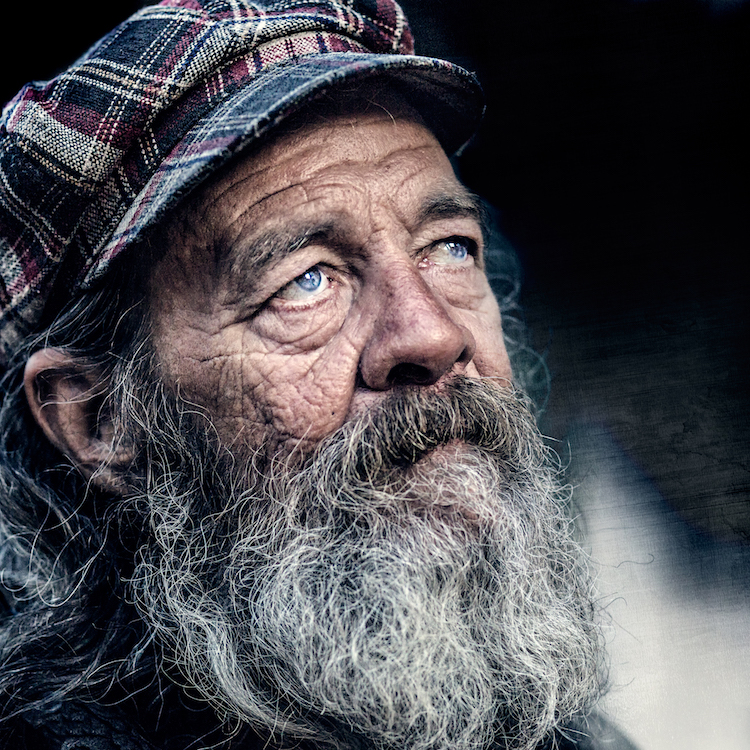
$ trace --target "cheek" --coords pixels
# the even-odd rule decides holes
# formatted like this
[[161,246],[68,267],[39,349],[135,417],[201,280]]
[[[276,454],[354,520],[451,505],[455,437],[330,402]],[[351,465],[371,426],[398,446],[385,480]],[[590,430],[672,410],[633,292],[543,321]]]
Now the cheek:
[[279,352],[257,357],[246,357],[244,364],[247,372],[246,379],[253,379],[253,387],[245,393],[248,414],[261,412],[266,423],[266,439],[276,443],[288,443],[291,448],[300,441],[305,445],[316,443],[343,423],[352,397],[357,369],[357,356],[349,352],[349,348],[330,345],[325,348],[293,355],[286,355]]
[[184,399],[205,407],[224,445],[245,445],[252,449],[264,447],[271,452],[282,443],[291,449],[300,443],[315,443],[339,426],[345,418],[355,383],[358,361],[357,348],[342,330],[345,326],[348,297],[335,296],[333,302],[288,314],[267,307],[260,315],[246,321],[219,323],[213,318],[205,321],[194,313],[184,316],[172,315],[169,326],[161,326],[159,339],[165,373]]
[[313,444],[329,434],[343,423],[354,390],[360,350],[346,333],[347,305],[321,305],[301,315],[286,315],[267,310],[255,320],[251,330],[246,333],[242,366],[244,387],[243,392],[248,416],[261,414],[266,424],[269,438],[279,443],[289,443],[292,448],[296,443]]
[[511,368],[504,341],[501,317],[497,301],[483,272],[477,269],[466,271],[448,269],[429,274],[428,281],[438,296],[443,299],[451,311],[452,317],[471,332],[476,345],[476,351],[467,371],[468,375],[475,377],[497,378],[510,384],[512,377]]
[[355,350],[343,336],[335,337],[324,346],[307,350],[276,343],[271,346],[261,341],[253,333],[244,332],[236,344],[229,347],[223,341],[224,355],[216,354],[199,362],[184,357],[179,378],[183,396],[206,407],[225,445],[243,444],[251,448],[265,447],[270,452],[285,444],[290,450],[298,446],[305,449],[327,435],[343,423],[351,400],[356,376],[358,359]]
[[479,326],[474,333],[477,347],[474,359],[474,363],[480,377],[491,378],[496,378],[503,384],[508,386],[512,385],[512,372],[503,337],[502,328],[494,326]]
[[489,295],[476,310],[455,310],[456,319],[471,332],[475,340],[476,350],[472,363],[476,371],[475,376],[490,378],[496,378],[510,385],[512,380],[512,372],[504,341],[500,312],[494,296]]

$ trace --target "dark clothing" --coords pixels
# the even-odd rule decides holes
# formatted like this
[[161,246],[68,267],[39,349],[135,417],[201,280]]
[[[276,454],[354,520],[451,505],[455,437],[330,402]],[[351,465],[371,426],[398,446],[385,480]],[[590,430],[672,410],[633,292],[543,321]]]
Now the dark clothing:
[[[197,715],[183,721],[169,721],[170,739],[147,741],[132,719],[117,707],[105,707],[91,703],[76,703],[64,707],[53,715],[45,714],[44,725],[35,726],[32,720],[20,719],[10,726],[0,723],[0,750],[163,750],[167,747],[182,750],[197,750],[214,746],[223,738],[215,730],[207,732],[199,730],[201,717]],[[539,750],[636,750],[635,746],[609,722],[600,716],[595,716],[573,728],[558,733]],[[268,746],[265,741],[252,736],[233,739],[228,746],[232,750],[267,750]]]

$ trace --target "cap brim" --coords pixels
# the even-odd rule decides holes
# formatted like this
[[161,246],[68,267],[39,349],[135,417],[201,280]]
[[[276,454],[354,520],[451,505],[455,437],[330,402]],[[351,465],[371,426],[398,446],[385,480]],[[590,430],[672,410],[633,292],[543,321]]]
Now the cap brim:
[[90,286],[104,274],[111,261],[125,249],[140,239],[189,193],[236,154],[256,141],[306,104],[345,81],[363,80],[374,77],[384,77],[404,85],[410,105],[414,106],[434,133],[447,153],[452,154],[468,141],[477,129],[484,110],[484,99],[480,85],[472,74],[447,61],[417,56],[350,53],[332,53],[312,56],[269,70],[220,105],[189,130],[148,181],[118,225],[109,241],[92,260],[84,279],[84,286]]

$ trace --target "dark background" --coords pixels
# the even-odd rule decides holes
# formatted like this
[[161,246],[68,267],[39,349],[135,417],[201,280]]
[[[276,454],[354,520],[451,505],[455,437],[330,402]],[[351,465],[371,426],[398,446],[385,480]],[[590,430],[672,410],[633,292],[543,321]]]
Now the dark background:
[[[750,361],[746,256],[748,248],[748,118],[745,110],[750,86],[750,3],[683,0],[459,0],[403,0],[417,39],[418,52],[450,58],[477,72],[486,87],[489,108],[483,129],[461,163],[463,180],[501,210],[502,229],[515,246],[525,267],[524,308],[534,346],[546,352],[554,387],[541,423],[547,433],[566,440],[575,421],[594,420],[604,424],[624,451],[654,483],[669,505],[701,533],[732,542],[750,541],[747,374]],[[51,77],[142,3],[38,2],[6,29],[2,55],[2,100],[7,100],[27,79]]]

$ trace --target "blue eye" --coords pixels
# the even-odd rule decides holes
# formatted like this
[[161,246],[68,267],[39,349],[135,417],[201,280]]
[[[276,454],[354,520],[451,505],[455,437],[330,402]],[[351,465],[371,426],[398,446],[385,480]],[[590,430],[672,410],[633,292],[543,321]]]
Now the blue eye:
[[469,254],[469,249],[466,241],[460,240],[450,240],[445,242],[446,248],[451,257],[459,261],[465,260]]
[[318,266],[315,266],[307,271],[303,274],[295,279],[293,283],[297,284],[301,290],[312,293],[318,290],[322,284],[324,277]]
[[277,296],[287,300],[298,301],[303,301],[315,296],[327,289],[330,283],[329,279],[319,266],[316,265],[310,268],[291,282],[278,292]]
[[430,256],[434,262],[446,264],[459,264],[464,262],[471,256],[475,255],[476,243],[472,240],[462,237],[450,237],[434,243],[430,252]]

